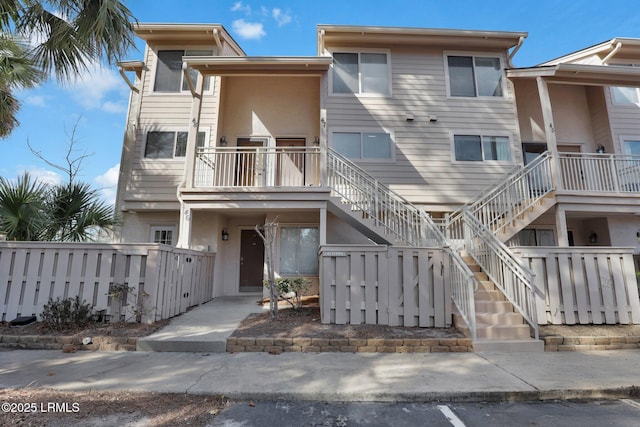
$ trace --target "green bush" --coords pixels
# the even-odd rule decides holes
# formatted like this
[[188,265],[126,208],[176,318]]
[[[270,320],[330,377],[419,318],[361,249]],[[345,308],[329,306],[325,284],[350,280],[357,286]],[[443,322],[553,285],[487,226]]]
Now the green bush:
[[[296,310],[302,306],[302,295],[310,289],[311,282],[308,278],[301,277],[295,278],[282,278],[276,280],[276,286],[280,297],[287,301]],[[292,294],[294,296],[288,296]]]
[[69,326],[83,326],[89,323],[92,317],[92,307],[84,301],[81,302],[78,296],[74,298],[61,299],[59,296],[56,300],[49,299],[48,303],[44,305],[41,315],[41,320],[51,328],[60,330]]

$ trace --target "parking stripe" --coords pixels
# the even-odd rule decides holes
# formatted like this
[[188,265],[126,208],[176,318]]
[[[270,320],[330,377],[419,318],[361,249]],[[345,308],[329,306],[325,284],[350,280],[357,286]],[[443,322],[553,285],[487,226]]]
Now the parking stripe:
[[438,405],[437,407],[454,427],[465,427],[465,425],[455,414],[448,406],[444,405]]

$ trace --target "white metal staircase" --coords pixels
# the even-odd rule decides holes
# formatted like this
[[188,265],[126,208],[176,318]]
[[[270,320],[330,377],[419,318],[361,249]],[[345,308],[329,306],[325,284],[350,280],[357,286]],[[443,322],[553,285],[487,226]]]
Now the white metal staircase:
[[[511,172],[507,178],[500,180],[499,184],[484,191],[466,205],[454,212],[446,222],[446,235],[465,256],[465,260],[475,273],[480,285],[475,297],[477,332],[478,341],[473,345],[478,349],[492,350],[507,349],[513,352],[515,343],[520,351],[543,350],[543,344],[538,339],[538,326],[535,304],[534,273],[519,260],[503,242],[512,237],[555,204],[550,155],[544,153],[532,162]],[[522,334],[527,329],[533,340]]]

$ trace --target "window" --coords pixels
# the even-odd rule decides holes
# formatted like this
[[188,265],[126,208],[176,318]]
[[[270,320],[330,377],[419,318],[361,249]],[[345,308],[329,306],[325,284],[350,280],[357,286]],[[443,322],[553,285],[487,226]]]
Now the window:
[[333,60],[332,83],[332,94],[378,94],[385,95],[389,94],[389,80],[388,57],[386,53],[333,53]]
[[391,135],[383,132],[333,132],[332,137],[332,145],[335,151],[352,160],[389,160],[393,158],[393,145]]
[[282,227],[280,233],[280,274],[284,276],[301,275],[318,275],[318,269],[319,231],[317,227]]
[[[631,87],[611,87],[612,97],[615,104],[629,105],[634,104],[640,104],[640,97],[638,93],[639,88]],[[610,64],[613,66],[635,67],[639,67],[640,65],[632,64]]]
[[511,161],[509,145],[509,138],[502,136],[457,135],[454,135],[454,149],[456,161]]
[[640,141],[636,140],[624,140],[623,143],[623,149],[625,154],[633,155],[636,156],[640,156]]
[[[145,152],[145,158],[158,159],[170,159],[178,157],[184,157],[186,154],[186,149],[188,136],[188,132],[174,131],[149,131],[147,134]],[[197,141],[197,147],[204,147],[206,136],[205,132],[198,132]]]
[[503,77],[503,73],[500,59],[494,57],[448,56],[447,61],[449,77],[449,85],[450,95],[456,97],[499,97],[503,96],[502,82]]
[[523,246],[556,246],[554,230],[550,229],[522,229],[518,234],[518,245]]
[[175,227],[171,226],[159,226],[155,227],[151,227],[151,242],[168,245],[173,245],[173,239],[175,232]]
[[[182,56],[209,56],[213,55],[213,51],[207,50],[165,50],[163,51],[158,51],[158,62],[156,72],[154,91],[159,92],[175,92],[188,91],[188,85],[184,77],[182,70]],[[188,70],[193,83],[195,85],[198,72],[195,70]],[[211,86],[209,75],[205,80],[205,85],[204,90],[209,91]]]

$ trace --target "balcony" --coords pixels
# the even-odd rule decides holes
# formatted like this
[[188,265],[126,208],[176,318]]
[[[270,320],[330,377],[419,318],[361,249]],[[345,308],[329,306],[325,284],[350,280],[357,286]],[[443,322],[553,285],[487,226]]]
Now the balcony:
[[636,155],[620,154],[567,153],[558,153],[559,163],[562,176],[562,189],[566,191],[575,192],[602,193],[640,193],[640,156]]
[[206,147],[197,149],[194,176],[194,188],[248,188],[263,189],[269,187],[289,188],[312,187],[319,187],[321,183],[321,156],[319,147]]

